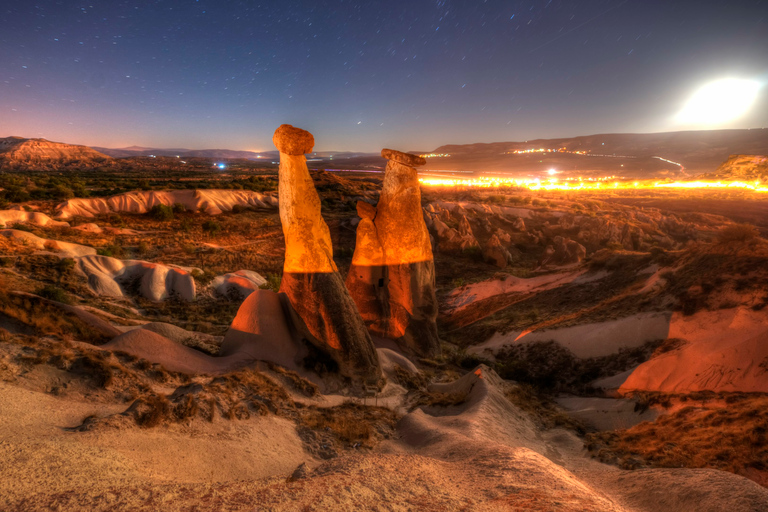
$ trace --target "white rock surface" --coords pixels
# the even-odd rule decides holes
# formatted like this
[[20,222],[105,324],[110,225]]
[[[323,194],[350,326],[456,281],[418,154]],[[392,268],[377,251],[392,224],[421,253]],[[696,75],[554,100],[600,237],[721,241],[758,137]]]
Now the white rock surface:
[[222,296],[227,297],[237,294],[242,298],[246,297],[263,285],[267,283],[267,279],[254,271],[246,270],[238,270],[238,271],[218,276],[211,281],[211,288],[218,294]]
[[49,216],[39,212],[26,212],[26,211],[11,209],[13,210],[0,210],[0,227],[6,227],[15,223],[26,223],[41,226],[54,226],[67,227],[70,225],[67,222],[57,221],[50,218]]
[[140,214],[148,212],[153,207],[160,204],[170,206],[178,203],[184,205],[188,211],[203,211],[210,215],[216,215],[230,210],[236,205],[268,209],[277,209],[277,201],[275,197],[264,195],[257,192],[240,190],[199,190],[149,191],[135,191],[104,198],[76,198],[57,205],[57,217],[62,218],[70,218],[75,216],[90,217],[100,214],[107,214],[117,212],[135,213]]
[[41,238],[31,233],[25,231],[12,229],[0,230],[0,235],[27,246],[56,253],[64,257],[75,257],[93,255],[97,252],[95,248],[77,244]]
[[138,260],[122,260],[105,256],[85,256],[77,259],[77,268],[87,277],[89,286],[96,294],[114,297],[123,297],[125,294],[121,285],[136,279],[140,280],[139,291],[142,297],[155,301],[161,301],[175,295],[186,301],[194,301],[196,294],[195,282],[190,272],[195,269],[154,263]]

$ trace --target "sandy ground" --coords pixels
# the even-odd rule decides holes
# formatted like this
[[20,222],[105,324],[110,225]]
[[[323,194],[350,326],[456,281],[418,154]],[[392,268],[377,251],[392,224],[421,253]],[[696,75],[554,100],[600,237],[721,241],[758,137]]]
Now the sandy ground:
[[[401,438],[383,443],[377,453],[352,453],[321,463],[306,455],[290,422],[270,416],[241,421],[219,420],[145,430],[133,427],[85,432],[68,432],[64,427],[76,425],[88,414],[114,412],[125,407],[84,403],[0,383],[0,418],[4,435],[0,447],[0,510],[50,510],[274,510],[511,511],[515,510],[602,511],[754,511],[768,508],[768,490],[744,478],[714,470],[650,470],[626,472],[585,457],[580,439],[564,430],[540,431],[522,412],[505,399],[501,390],[503,382],[483,366],[479,374],[471,373],[452,384],[433,385],[434,391],[467,393],[468,400],[459,406],[418,409],[402,418],[397,428]],[[307,476],[291,482],[286,479],[302,461],[310,467]]]

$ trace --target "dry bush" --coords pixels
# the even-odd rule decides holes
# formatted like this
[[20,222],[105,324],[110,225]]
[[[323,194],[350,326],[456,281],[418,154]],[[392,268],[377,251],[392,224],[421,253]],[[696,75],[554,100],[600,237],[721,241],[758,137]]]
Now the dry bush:
[[546,429],[563,428],[574,430],[580,434],[584,434],[586,430],[585,424],[571,417],[563,410],[548,396],[543,394],[532,386],[523,384],[517,384],[510,387],[505,393],[505,395],[509,401],[524,411],[541,427]]
[[723,397],[727,406],[715,408],[686,407],[674,413],[661,416],[653,422],[645,422],[625,430],[589,434],[585,445],[594,457],[627,469],[643,467],[670,467],[715,468],[741,474],[749,468],[768,472],[768,394],[730,394]]
[[395,365],[394,370],[395,376],[397,383],[407,389],[412,391],[424,389],[429,382],[428,378],[424,373],[420,371],[414,374],[414,373],[405,369],[399,365]]
[[198,382],[187,383],[179,387],[171,394],[166,396],[150,391],[138,397],[122,415],[133,418],[136,425],[145,428],[149,428],[169,423],[177,423],[196,418],[212,421],[218,416],[229,420],[240,419],[247,419],[254,415],[276,414],[290,416],[295,416],[295,405],[283,388],[259,372],[251,369],[243,369],[222,376],[212,377],[198,377]]
[[318,386],[304,378],[295,372],[273,363],[267,362],[269,369],[283,377],[292,387],[308,397],[314,397],[320,394]]
[[718,233],[717,238],[719,243],[746,242],[758,238],[760,234],[758,229],[754,226],[750,224],[734,224],[723,227]]
[[38,336],[46,335],[62,337],[73,337],[79,340],[97,344],[107,342],[109,338],[100,333],[74,315],[64,313],[57,307],[37,298],[13,295],[0,291],[0,313],[30,327]]
[[125,402],[134,401],[137,397],[152,394],[152,387],[158,383],[177,385],[189,382],[189,377],[183,374],[168,372],[160,366],[121,352],[105,351],[74,343],[66,339],[60,340],[48,337],[27,336],[9,333],[0,340],[0,356],[4,353],[18,368],[17,372],[26,372],[33,366],[46,365],[68,373],[83,385],[63,388],[56,382],[51,382],[51,392],[56,394],[69,393],[86,393],[90,400],[101,400]]
[[553,341],[522,344],[508,347],[498,353],[493,367],[502,378],[531,385],[544,392],[561,392],[586,393],[590,392],[589,383],[597,379],[618,374],[647,361],[664,340],[654,340],[646,343],[639,347],[621,348],[617,353],[599,357],[581,359],[577,357],[568,349]]
[[462,392],[446,393],[425,391],[417,394],[414,402],[411,407],[412,410],[420,406],[428,406],[445,407],[461,405],[467,401],[468,397],[468,392]]
[[389,437],[393,434],[395,425],[398,419],[396,414],[387,408],[364,406],[350,402],[338,406],[329,408],[320,408],[312,407],[300,414],[299,425],[305,428],[317,431],[325,431],[331,434],[334,439],[344,445],[356,445],[372,448],[383,438]]

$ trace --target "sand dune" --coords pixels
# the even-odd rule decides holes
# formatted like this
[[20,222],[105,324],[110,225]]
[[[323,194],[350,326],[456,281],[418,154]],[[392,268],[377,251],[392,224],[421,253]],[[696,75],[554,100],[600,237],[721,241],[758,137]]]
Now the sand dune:
[[197,190],[151,191],[142,192],[136,191],[105,198],[76,198],[57,205],[57,217],[62,218],[70,218],[75,216],[88,217],[116,212],[121,212],[142,214],[147,212],[156,205],[172,206],[176,204],[181,204],[189,211],[197,212],[201,211],[211,215],[217,215],[225,211],[229,211],[236,205],[274,210],[277,206],[277,198],[256,192],[240,190],[216,190],[201,189]]

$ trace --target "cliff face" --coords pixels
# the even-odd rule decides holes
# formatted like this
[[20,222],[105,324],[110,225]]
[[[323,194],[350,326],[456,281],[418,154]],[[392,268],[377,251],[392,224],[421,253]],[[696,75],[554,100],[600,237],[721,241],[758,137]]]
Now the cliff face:
[[0,138],[0,167],[39,169],[43,170],[57,166],[76,164],[79,167],[90,167],[102,164],[112,159],[111,158],[86,146],[73,145],[49,141],[45,139],[27,139],[19,137]]

